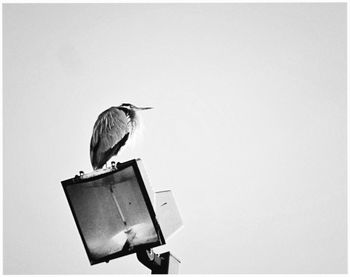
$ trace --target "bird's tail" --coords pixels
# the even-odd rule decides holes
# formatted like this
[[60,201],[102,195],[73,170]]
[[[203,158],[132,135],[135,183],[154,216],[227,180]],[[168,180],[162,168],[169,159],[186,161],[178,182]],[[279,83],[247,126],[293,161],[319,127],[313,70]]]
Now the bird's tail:
[[94,169],[95,170],[103,167],[103,165],[107,163],[107,162],[112,156],[117,155],[117,154],[120,150],[125,144],[129,137],[129,133],[127,133],[115,146],[108,150],[104,153],[104,159],[100,161],[100,163],[95,166]]

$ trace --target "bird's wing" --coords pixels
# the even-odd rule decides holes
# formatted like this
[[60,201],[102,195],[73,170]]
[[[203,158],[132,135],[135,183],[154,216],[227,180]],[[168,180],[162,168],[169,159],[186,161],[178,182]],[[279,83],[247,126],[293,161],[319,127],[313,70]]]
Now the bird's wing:
[[95,155],[99,155],[111,149],[129,132],[128,127],[128,119],[123,111],[122,111],[117,108],[113,107],[100,114],[94,126],[93,130],[93,134],[91,138],[90,149],[90,157],[92,161]]

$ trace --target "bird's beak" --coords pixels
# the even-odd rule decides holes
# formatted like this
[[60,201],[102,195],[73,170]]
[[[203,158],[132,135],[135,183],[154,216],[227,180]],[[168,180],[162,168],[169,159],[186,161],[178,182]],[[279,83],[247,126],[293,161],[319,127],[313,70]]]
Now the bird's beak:
[[139,107],[136,109],[141,110],[146,110],[153,109],[153,107]]

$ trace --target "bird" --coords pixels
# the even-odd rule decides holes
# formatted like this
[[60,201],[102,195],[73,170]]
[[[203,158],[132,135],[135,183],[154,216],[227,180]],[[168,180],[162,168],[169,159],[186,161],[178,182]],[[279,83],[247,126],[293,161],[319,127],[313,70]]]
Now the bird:
[[124,103],[119,106],[113,106],[101,113],[98,117],[94,125],[90,143],[90,158],[91,164],[94,170],[101,169],[106,164],[108,160],[117,155],[121,148],[125,145],[127,141],[133,134],[139,125],[139,118],[138,111],[152,109],[152,107],[138,107],[129,103]]

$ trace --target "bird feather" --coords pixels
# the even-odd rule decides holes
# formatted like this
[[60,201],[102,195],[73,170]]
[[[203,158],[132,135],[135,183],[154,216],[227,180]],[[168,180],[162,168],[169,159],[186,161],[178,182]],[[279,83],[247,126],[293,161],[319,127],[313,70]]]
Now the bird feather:
[[[110,151],[118,142],[122,140],[129,131],[129,121],[125,113],[116,107],[112,107],[100,114],[94,126],[90,144],[90,158],[93,164],[100,164],[101,158],[106,155],[106,151]],[[119,150],[122,145],[117,149]]]

